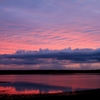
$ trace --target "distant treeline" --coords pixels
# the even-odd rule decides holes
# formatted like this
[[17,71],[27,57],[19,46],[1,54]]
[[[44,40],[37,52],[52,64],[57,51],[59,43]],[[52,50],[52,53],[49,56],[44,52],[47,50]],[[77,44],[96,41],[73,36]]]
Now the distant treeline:
[[0,74],[71,74],[84,73],[95,73],[99,74],[100,72],[100,70],[0,70]]

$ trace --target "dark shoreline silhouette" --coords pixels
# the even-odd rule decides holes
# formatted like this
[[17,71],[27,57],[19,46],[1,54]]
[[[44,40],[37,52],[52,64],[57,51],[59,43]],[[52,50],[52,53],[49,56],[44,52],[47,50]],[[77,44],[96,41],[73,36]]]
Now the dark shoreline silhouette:
[[0,75],[11,74],[76,74],[80,73],[81,75],[81,73],[92,74],[100,74],[100,70],[0,70]]
[[10,94],[12,95],[4,94],[0,94],[0,100],[34,100],[32,99],[36,100],[41,99],[45,100],[50,99],[48,100],[53,99],[62,99],[60,100],[65,99],[80,99],[78,100],[83,99],[87,99],[87,98],[91,99],[95,99],[100,97],[100,89],[95,89],[91,90],[85,90],[81,91],[67,92],[58,93],[52,94],[35,94],[37,95],[31,94]]

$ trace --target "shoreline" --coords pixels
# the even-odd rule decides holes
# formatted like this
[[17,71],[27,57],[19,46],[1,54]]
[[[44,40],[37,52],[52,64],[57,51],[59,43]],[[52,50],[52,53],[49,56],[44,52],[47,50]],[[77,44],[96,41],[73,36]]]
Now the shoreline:
[[9,95],[7,94],[0,94],[0,100],[24,100],[39,99],[47,99],[45,100],[50,99],[54,99],[54,98],[58,99],[62,99],[67,98],[65,99],[74,98],[72,99],[84,98],[84,99],[88,98],[88,97],[92,99],[92,98],[96,97],[94,98],[99,98],[100,94],[100,89],[93,89],[91,90],[84,90],[80,91],[68,92],[57,93],[51,94],[45,94],[47,93],[43,94],[32,94],[34,95],[30,94],[24,94],[26,95],[22,94]]
[[0,75],[4,75],[17,74],[85,74],[83,73],[88,74],[100,74],[100,70],[0,70]]

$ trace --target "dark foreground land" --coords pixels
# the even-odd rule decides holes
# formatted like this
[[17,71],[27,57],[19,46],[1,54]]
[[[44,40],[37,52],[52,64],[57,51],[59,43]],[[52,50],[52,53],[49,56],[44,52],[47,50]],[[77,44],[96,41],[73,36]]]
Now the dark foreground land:
[[100,74],[100,70],[0,70],[0,75],[5,74],[3,75],[8,74],[72,74],[81,73],[94,74]]
[[58,99],[62,100],[66,100],[75,99],[73,100],[77,99],[79,100],[83,99],[81,100],[93,99],[97,100],[100,99],[100,89],[97,89],[93,90],[89,90],[81,91],[71,92],[67,92],[52,94],[42,94],[34,95],[30,94],[32,95],[27,94],[27,95],[22,94],[16,95],[18,94],[14,95],[2,94],[0,94],[0,100],[40,100],[38,99],[47,100],[53,100],[53,99],[57,100],[55,99],[60,100]]

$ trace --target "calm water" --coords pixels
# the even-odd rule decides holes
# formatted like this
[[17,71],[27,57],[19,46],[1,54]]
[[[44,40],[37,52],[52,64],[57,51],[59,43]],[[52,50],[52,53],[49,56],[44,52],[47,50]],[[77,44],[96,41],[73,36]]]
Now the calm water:
[[0,93],[17,94],[30,94],[47,93],[53,93],[67,91],[74,91],[79,90],[94,89],[100,88],[100,75],[93,75],[77,74],[71,74],[69,75],[0,75]]

